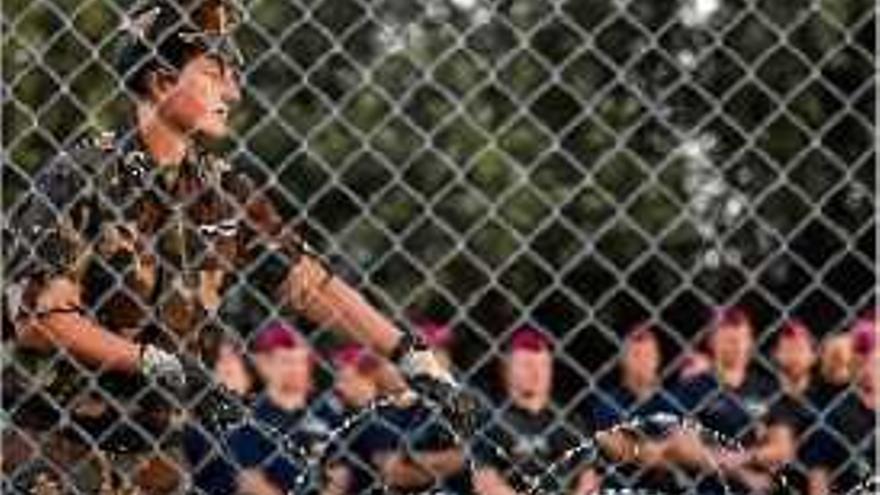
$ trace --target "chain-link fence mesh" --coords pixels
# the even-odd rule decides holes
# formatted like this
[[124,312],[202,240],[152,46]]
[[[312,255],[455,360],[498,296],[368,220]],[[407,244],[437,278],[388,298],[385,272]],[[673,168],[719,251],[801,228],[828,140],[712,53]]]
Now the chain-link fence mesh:
[[[242,100],[232,115],[233,134],[218,147],[234,164],[275,189],[273,198],[288,221],[307,224],[306,236],[342,275],[403,326],[425,319],[447,325],[454,334],[453,360],[462,381],[491,395],[501,389],[497,367],[515,328],[531,324],[552,336],[555,361],[554,404],[566,414],[579,414],[616,374],[631,327],[648,323],[660,340],[663,384],[678,381],[682,368],[711,357],[707,345],[713,310],[734,305],[747,310],[756,332],[753,364],[782,377],[773,347],[785,321],[797,317],[819,338],[842,333],[875,305],[875,3],[868,0],[683,0],[679,1],[573,0],[275,0],[245,2],[235,37],[243,52]],[[6,0],[3,7],[3,203],[6,211],[19,209],[38,169],[90,129],[117,129],[131,122],[130,100],[112,62],[130,1]],[[64,352],[46,369],[22,365],[14,332],[4,330],[5,369],[28,385],[4,395],[5,440],[17,435],[31,453],[4,453],[4,480],[24,477],[34,462],[71,447],[29,437],[15,426],[20,407],[36,395],[51,397],[50,384],[71,360]],[[829,430],[853,461],[869,449],[870,429],[854,438],[828,427],[830,412],[802,429],[802,435]],[[229,323],[243,338],[280,311],[272,299],[249,298],[247,321]],[[99,374],[86,371],[83,387],[103,395]],[[114,454],[108,469],[140,474]],[[172,451],[179,439],[162,437],[153,452]],[[70,405],[60,404],[53,426],[70,420]],[[325,331],[317,328],[308,337],[320,349]],[[770,403],[786,392],[780,385],[763,398]],[[864,456],[859,477],[870,475],[870,461]],[[809,469],[799,456],[792,463],[805,474]],[[845,399],[816,407],[827,412]],[[122,411],[111,422],[132,421]]]

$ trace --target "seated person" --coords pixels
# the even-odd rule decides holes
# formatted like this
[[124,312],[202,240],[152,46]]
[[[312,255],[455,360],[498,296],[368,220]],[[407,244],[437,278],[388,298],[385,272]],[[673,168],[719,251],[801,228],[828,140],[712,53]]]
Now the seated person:
[[823,340],[820,348],[819,361],[819,374],[817,378],[816,390],[820,404],[828,404],[847,391],[852,381],[854,365],[853,346],[853,340],[850,332],[839,332],[826,336]]
[[791,320],[782,327],[772,349],[772,358],[778,369],[778,376],[780,380],[780,392],[773,400],[763,421],[769,443],[780,453],[779,459],[788,462],[784,472],[788,486],[798,493],[806,493],[806,478],[807,474],[803,468],[804,464],[803,452],[800,439],[817,421],[822,407],[821,400],[821,393],[818,389],[813,374],[814,365],[817,360],[814,340],[810,329],[803,323]]
[[412,394],[396,397],[378,403],[377,364],[374,357],[358,346],[345,346],[333,352],[333,361],[337,372],[334,389],[349,418],[353,418],[350,427],[335,444],[328,476],[332,489],[324,493],[385,493],[387,487],[399,492],[413,493],[436,488],[447,489],[455,493],[463,493],[467,490],[468,478],[464,470],[464,455],[451,428],[438,414]]
[[255,388],[254,378],[248,362],[243,354],[240,342],[232,336],[214,332],[205,334],[200,343],[200,353],[206,366],[211,372],[206,393],[202,395],[195,407],[193,415],[184,427],[183,436],[183,451],[190,468],[193,484],[201,491],[215,495],[236,493],[234,469],[224,445],[225,434],[232,428],[237,427],[244,418]]
[[[705,427],[718,433],[729,442],[735,442],[744,448],[724,448],[720,445],[710,445],[694,435],[682,435],[677,438],[677,445],[667,453],[674,454],[674,461],[700,469],[705,479],[700,485],[700,492],[720,491],[725,484],[736,493],[764,493],[772,489],[776,472],[780,465],[788,461],[789,452],[778,448],[773,440],[762,428],[762,421],[770,410],[771,399],[777,395],[778,385],[774,376],[754,359],[754,329],[747,313],[742,309],[733,307],[719,310],[713,320],[709,343],[712,365],[711,371],[684,378],[677,384],[674,392],[679,403]],[[722,480],[715,475],[721,470],[727,479]]]
[[317,488],[320,473],[313,463],[323,457],[333,425],[338,424],[338,419],[322,401],[313,401],[313,354],[303,337],[285,323],[273,322],[259,332],[253,343],[253,353],[257,371],[264,384],[264,390],[254,399],[250,418],[226,434],[226,445],[237,468],[236,483],[239,491],[251,494],[268,495],[288,493],[303,493]]
[[476,457],[473,484],[475,492],[481,495],[524,493],[545,482],[553,482],[565,488],[567,493],[587,494],[599,487],[595,472],[578,462],[560,464],[559,472],[549,472],[556,463],[562,461],[566,452],[579,446],[584,439],[579,435],[583,428],[577,428],[552,405],[553,375],[553,353],[550,339],[542,332],[530,327],[523,327],[513,333],[502,367],[505,396],[496,404],[491,421],[479,428],[473,449]]
[[343,425],[340,429],[338,438],[334,439],[325,469],[325,477],[323,495],[357,493],[368,493],[381,488],[381,480],[375,475],[376,471],[370,464],[365,453],[369,451],[369,446],[375,441],[376,429],[370,424],[364,424],[364,420],[368,418],[367,408],[379,397],[379,363],[374,355],[362,346],[355,344],[347,344],[334,349],[329,356],[334,368],[333,396],[330,400],[330,405],[343,422],[348,421],[351,426]]
[[857,363],[854,388],[846,393],[841,399],[831,403],[823,416],[824,422],[806,441],[805,461],[809,468],[809,495],[825,495],[833,493],[848,493],[872,478],[876,478],[878,474],[876,466],[877,416],[880,409],[880,346],[873,332],[854,332],[854,356]]
[[[646,325],[638,325],[626,337],[618,371],[609,379],[600,381],[598,387],[589,397],[588,423],[592,432],[598,434],[597,439],[604,450],[603,455],[614,464],[602,481],[603,487],[626,488],[651,488],[669,492],[678,491],[673,478],[667,470],[673,467],[661,456],[650,457],[650,453],[662,451],[664,438],[668,432],[665,427],[658,431],[644,431],[651,436],[637,440],[633,435],[621,432],[613,433],[609,429],[632,420],[651,420],[659,415],[672,416],[681,416],[674,399],[662,386],[660,371],[662,360],[660,344],[653,329]],[[639,459],[625,459],[626,443],[639,442]]]

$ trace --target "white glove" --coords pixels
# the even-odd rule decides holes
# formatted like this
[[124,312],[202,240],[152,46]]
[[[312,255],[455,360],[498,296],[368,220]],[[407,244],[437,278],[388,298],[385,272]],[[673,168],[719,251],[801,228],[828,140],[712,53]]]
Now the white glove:
[[163,382],[177,389],[182,388],[186,383],[186,379],[182,364],[176,356],[151,344],[147,344],[142,347],[140,359],[140,370],[147,378],[154,378],[158,381]]
[[405,375],[414,377],[419,376],[425,376],[450,385],[454,385],[456,383],[450,370],[444,366],[433,351],[428,349],[413,349],[404,355],[400,362],[401,369]]

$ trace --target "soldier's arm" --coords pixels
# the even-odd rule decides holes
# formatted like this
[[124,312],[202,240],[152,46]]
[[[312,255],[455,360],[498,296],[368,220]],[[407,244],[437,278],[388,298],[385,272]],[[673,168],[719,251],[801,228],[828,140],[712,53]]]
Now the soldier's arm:
[[487,467],[482,467],[474,472],[473,477],[473,484],[475,492],[479,495],[517,495],[517,493],[500,473],[495,468]]
[[390,320],[383,315],[359,293],[338,276],[334,276],[315,255],[306,252],[301,255],[298,261],[290,268],[284,284],[284,292],[288,303],[297,311],[319,325],[331,328],[338,328],[349,336],[387,357],[391,357],[401,343],[403,334]]
[[[290,269],[282,286],[284,300],[297,312],[320,326],[339,330],[346,336],[361,343],[387,358],[396,358],[403,345],[403,333],[360,294],[341,278],[332,274],[316,256],[304,252]],[[380,388],[389,393],[399,393],[408,389],[407,383],[397,368],[389,360],[381,360],[378,376]]]
[[589,495],[597,493],[601,486],[602,480],[601,476],[596,469],[592,467],[584,468],[579,474],[572,492],[573,495]]
[[286,275],[277,295],[283,303],[318,325],[338,330],[385,356],[391,356],[399,349],[403,339],[403,332],[371,305],[361,294],[332,272],[321,256],[306,243],[301,234],[282,217],[269,193],[258,188],[246,173],[234,172],[228,175],[224,187],[229,190],[243,208],[249,229],[253,230],[253,237],[245,240],[250,247],[268,247],[284,255],[288,264]]
[[4,231],[6,240],[4,262],[4,320],[10,322],[17,342],[20,346],[47,352],[61,348],[77,359],[113,370],[133,372],[144,369],[144,357],[167,356],[161,350],[145,348],[104,328],[82,308],[82,288],[79,281],[96,235],[95,226],[100,223],[96,206],[88,197],[87,173],[77,172],[78,162],[83,156],[62,154],[35,176],[33,187],[5,220]]
[[433,478],[430,472],[422,466],[413,462],[405,456],[395,452],[387,452],[374,456],[373,462],[377,469],[383,482],[391,487],[408,489],[422,487],[428,485],[432,482]]
[[236,493],[240,495],[283,495],[283,491],[273,484],[261,470],[257,469],[245,469],[240,472],[237,478],[237,489]]
[[81,305],[80,287],[68,278],[61,276],[52,279],[40,290],[36,302],[36,312],[32,314],[24,313],[14,321],[17,339],[21,346],[43,351],[61,348],[78,359],[116,371],[134,372],[139,369],[141,348],[138,344],[105,329],[92,319],[82,314],[79,309]]
[[[411,350],[413,342],[408,335],[396,326],[342,278],[334,274],[327,264],[281,216],[270,198],[264,192],[257,192],[246,176],[239,174],[234,176],[233,185],[226,186],[234,190],[245,210],[250,228],[254,230],[254,238],[248,240],[251,245],[269,246],[285,255],[289,262],[284,279],[280,284],[276,296],[278,300],[309,320],[323,327],[334,329],[372,349],[392,362],[396,362]],[[383,366],[383,387],[389,392],[406,390],[406,384],[396,367],[387,362]],[[425,366],[424,362],[416,366]]]
[[433,483],[435,479],[442,479],[453,475],[461,470],[464,465],[464,455],[460,448],[449,448],[426,452],[420,452],[407,455],[397,452],[386,453],[376,456],[376,463],[384,481],[390,486],[404,488],[415,488],[425,486]]
[[67,276],[56,276],[39,286],[35,305],[29,308],[20,308],[16,317],[10,318],[18,345],[47,353],[60,348],[78,360],[109,370],[131,373],[141,373],[166,379],[168,384],[178,388],[184,381],[182,365],[175,356],[151,345],[140,344],[110,331],[86,314],[80,306],[80,286]]

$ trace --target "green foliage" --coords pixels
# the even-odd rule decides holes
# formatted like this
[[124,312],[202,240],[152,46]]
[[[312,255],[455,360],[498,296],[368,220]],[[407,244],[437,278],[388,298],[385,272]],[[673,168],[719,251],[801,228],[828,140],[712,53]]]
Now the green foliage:
[[[597,274],[610,266],[625,274],[650,250],[678,263],[676,275],[657,263],[642,270],[655,281],[630,288],[650,301],[689,278],[697,291],[719,294],[702,275],[702,251],[717,243],[748,255],[760,242],[737,246],[733,233],[746,221],[723,227],[715,240],[700,236],[687,182],[695,171],[676,151],[687,136],[710,134],[718,141],[710,154],[712,166],[733,191],[746,196],[746,215],[794,246],[810,246],[796,231],[803,214],[839,207],[824,192],[862,180],[845,174],[869,161],[874,134],[872,2],[868,0],[822,0],[814,10],[805,2],[727,2],[707,28],[689,30],[676,21],[678,1],[637,1],[624,8],[602,0],[567,0],[556,11],[536,0],[518,0],[496,11],[488,24],[475,24],[467,12],[452,12],[447,20],[403,17],[357,0],[252,2],[238,39],[248,57],[246,97],[235,120],[241,142],[235,159],[274,170],[318,232],[341,237],[337,247],[372,275],[398,310],[413,309],[455,316],[477,302],[493,284],[502,283],[519,309],[534,303],[554,280],[580,303],[593,305],[592,290],[566,280],[582,268],[607,286]],[[114,127],[125,121],[126,103],[110,67],[121,5],[115,2],[31,1],[4,1],[3,82],[4,205],[11,204],[33,171],[76,134],[93,127]],[[378,40],[384,22],[411,27],[400,50],[390,51]],[[780,300],[791,300],[809,287],[783,278],[759,287]],[[755,288],[745,281],[719,292],[724,300]],[[857,306],[864,293],[837,293],[838,299]],[[674,300],[644,310],[679,309]],[[685,51],[694,57],[690,69],[677,59]],[[791,181],[791,188],[768,188],[773,181]],[[815,202],[802,212],[803,198]]]

